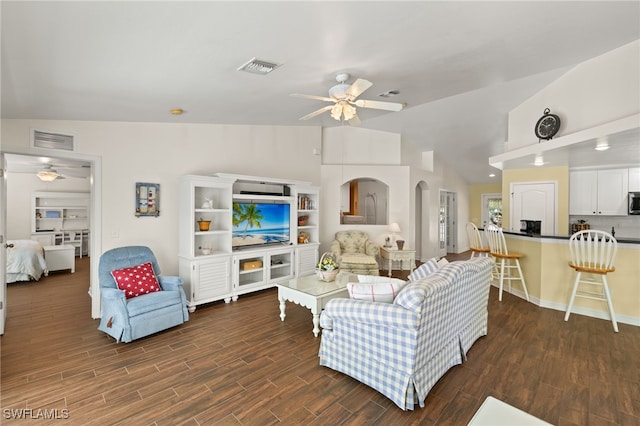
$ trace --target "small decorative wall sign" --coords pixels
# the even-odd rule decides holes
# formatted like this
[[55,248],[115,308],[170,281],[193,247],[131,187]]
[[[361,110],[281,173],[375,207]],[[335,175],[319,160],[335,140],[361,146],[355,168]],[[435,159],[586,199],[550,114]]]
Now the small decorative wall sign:
[[138,182],[136,185],[136,194],[135,192],[136,200],[135,214],[137,217],[144,216],[152,216],[156,217],[159,216],[159,205],[160,185],[152,183],[142,183]]

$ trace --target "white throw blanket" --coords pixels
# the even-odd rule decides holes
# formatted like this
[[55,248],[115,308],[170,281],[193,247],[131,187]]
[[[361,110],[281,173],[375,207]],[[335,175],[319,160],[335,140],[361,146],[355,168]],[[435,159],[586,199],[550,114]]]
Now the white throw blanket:
[[8,283],[18,281],[39,280],[47,268],[44,253],[44,248],[39,242],[32,240],[9,240],[7,251],[7,274],[6,279]]

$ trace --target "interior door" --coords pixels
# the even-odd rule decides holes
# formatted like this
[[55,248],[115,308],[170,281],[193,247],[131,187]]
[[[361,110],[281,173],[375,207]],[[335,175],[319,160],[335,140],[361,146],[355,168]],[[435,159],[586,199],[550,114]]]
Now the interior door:
[[448,253],[446,251],[447,235],[447,219],[448,215],[447,210],[447,199],[445,191],[440,191],[439,221],[438,228],[439,241],[438,252],[438,256],[444,256]]
[[530,183],[511,183],[511,211],[510,230],[518,232],[520,229],[520,220],[541,220],[541,234],[552,235],[557,233],[556,228],[557,207],[556,186],[556,182],[534,182]]
[[482,210],[481,217],[483,227],[485,227],[489,224],[494,224],[502,228],[502,193],[490,193],[481,195]]
[[6,219],[6,162],[4,153],[0,153],[0,284],[0,335],[4,334],[6,319],[6,304],[7,289],[6,276],[6,243],[5,239]]

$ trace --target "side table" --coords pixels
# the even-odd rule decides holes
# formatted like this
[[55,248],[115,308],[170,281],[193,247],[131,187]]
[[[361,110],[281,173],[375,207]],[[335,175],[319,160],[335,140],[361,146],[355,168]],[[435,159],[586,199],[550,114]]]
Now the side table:
[[415,267],[415,250],[411,250],[405,249],[401,250],[392,247],[388,247],[380,246],[380,254],[382,259],[388,261],[388,276],[391,277],[392,273],[393,261],[401,261],[400,270],[403,270],[403,266],[405,261],[409,261],[409,272],[413,271]]

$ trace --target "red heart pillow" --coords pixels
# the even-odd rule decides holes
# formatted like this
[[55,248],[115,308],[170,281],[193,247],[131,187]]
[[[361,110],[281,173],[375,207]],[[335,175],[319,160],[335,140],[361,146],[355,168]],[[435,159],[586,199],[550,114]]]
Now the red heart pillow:
[[157,291],[161,291],[160,287],[152,266],[151,261],[143,264],[128,268],[110,271],[119,289],[124,291],[127,299]]

